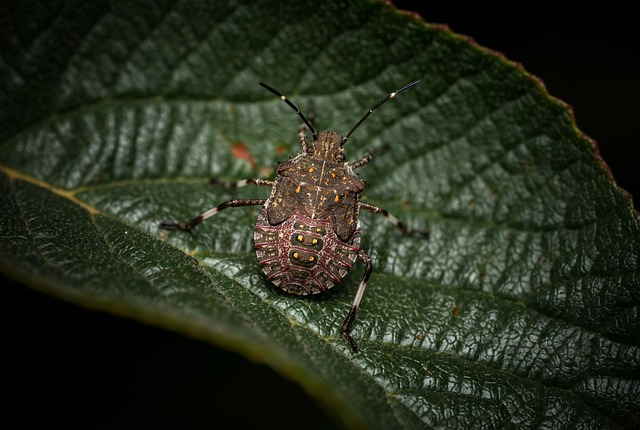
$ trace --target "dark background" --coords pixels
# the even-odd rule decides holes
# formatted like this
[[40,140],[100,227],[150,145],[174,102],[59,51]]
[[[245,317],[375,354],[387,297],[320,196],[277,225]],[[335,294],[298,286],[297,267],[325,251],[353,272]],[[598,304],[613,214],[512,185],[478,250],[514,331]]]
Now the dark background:
[[[278,424],[282,428],[329,428],[332,424],[320,409],[296,385],[285,380],[267,367],[250,363],[243,358],[201,342],[132,321],[78,308],[3,279],[5,284],[0,290],[0,394],[4,400],[2,410],[4,420],[18,420],[22,427],[31,422],[93,428],[131,427],[137,423],[147,427],[214,427],[224,420],[231,426]],[[611,1],[590,7],[571,8],[542,3],[492,6],[489,2],[464,6],[450,2],[419,2],[420,13],[427,22],[447,23],[453,31],[473,37],[479,44],[502,53],[542,80],[550,93],[573,107],[578,128],[598,142],[600,152],[620,186],[638,196],[638,184],[634,174],[639,140],[637,133],[640,93],[636,61],[639,22],[638,5]],[[399,8],[417,10],[410,1],[395,1]]]
[[452,31],[471,37],[480,45],[502,53],[508,59],[522,64],[525,70],[537,77],[545,84],[550,95],[562,100],[573,108],[577,128],[597,142],[602,157],[610,168],[619,186],[637,197],[640,191],[640,184],[634,172],[640,158],[637,154],[640,149],[639,129],[636,125],[640,118],[640,70],[638,66],[640,31],[640,4],[613,0],[605,2],[584,2],[579,6],[566,5],[561,2],[497,2],[487,1],[461,5],[456,2],[405,1],[398,0],[393,2],[400,9],[418,11],[426,22],[447,24]]

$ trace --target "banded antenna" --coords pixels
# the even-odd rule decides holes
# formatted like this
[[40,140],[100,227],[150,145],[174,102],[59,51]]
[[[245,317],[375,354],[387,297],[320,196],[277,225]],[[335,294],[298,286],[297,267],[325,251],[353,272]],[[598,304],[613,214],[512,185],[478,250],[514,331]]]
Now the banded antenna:
[[[364,114],[364,115],[342,139],[341,146],[344,145],[350,136],[366,119],[374,111],[382,105],[394,97],[399,93],[421,82],[421,80],[412,82],[397,90],[392,92],[378,102]],[[314,140],[317,139],[317,133],[311,124],[301,111],[297,107],[297,106],[286,97],[270,86],[264,83],[260,82],[260,85],[279,97],[283,101],[289,105],[303,121],[312,133]]]
[[389,94],[384,98],[378,102],[371,108],[364,115],[346,135],[342,138],[341,146],[345,144],[350,135],[360,126],[371,113],[385,103],[396,96],[399,93],[421,82],[421,80],[418,80],[408,84],[401,88]]
[[260,82],[260,85],[279,97],[283,101],[288,104],[291,108],[295,110],[297,114],[304,122],[311,132],[314,140],[318,139],[317,138],[317,134],[315,130],[311,124],[304,115],[297,107],[294,103],[292,103],[289,99],[273,88],[268,85],[264,83]]

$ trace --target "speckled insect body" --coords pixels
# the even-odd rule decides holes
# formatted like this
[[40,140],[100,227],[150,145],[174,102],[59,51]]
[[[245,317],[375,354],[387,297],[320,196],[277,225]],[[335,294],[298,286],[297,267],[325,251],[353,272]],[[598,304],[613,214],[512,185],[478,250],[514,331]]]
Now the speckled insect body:
[[289,161],[279,164],[272,191],[258,217],[254,235],[257,258],[266,276],[277,286],[290,293],[304,295],[321,293],[337,284],[351,269],[356,262],[360,251],[359,200],[366,185],[343,160],[341,142],[343,137],[331,131],[319,131],[317,138],[307,150]]
[[[362,248],[359,215],[361,209],[384,216],[403,232],[427,236],[427,232],[409,228],[382,208],[360,202],[366,183],[353,171],[371,161],[371,153],[352,163],[346,162],[343,147],[349,137],[372,112],[400,92],[417,84],[417,80],[388,95],[371,108],[344,137],[335,132],[327,130],[315,131],[311,123],[291,101],[266,84],[261,84],[293,108],[303,121],[298,133],[302,149],[299,155],[278,165],[274,181],[255,178],[229,183],[212,180],[212,182],[232,189],[250,184],[272,188],[268,199],[233,199],[223,203],[184,223],[161,223],[161,229],[189,231],[206,219],[229,207],[263,205],[256,220],[254,239],[257,259],[266,277],[275,285],[288,293],[301,296],[322,293],[339,283],[350,271],[357,261],[361,261],[366,267],[352,305],[341,327],[341,335],[349,344],[354,353],[358,347],[349,333],[372,270],[371,259]],[[309,130],[314,139],[309,143],[306,138]]]

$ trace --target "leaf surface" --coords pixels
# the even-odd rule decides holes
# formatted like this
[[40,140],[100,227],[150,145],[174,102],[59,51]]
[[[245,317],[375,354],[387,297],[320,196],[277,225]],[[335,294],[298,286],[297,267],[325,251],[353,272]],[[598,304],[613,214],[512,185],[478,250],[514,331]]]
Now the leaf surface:
[[[483,427],[617,428],[639,425],[639,222],[628,197],[616,186],[589,140],[576,129],[568,109],[518,66],[460,36],[376,2],[254,2],[214,2],[204,5],[186,2],[125,3],[51,3],[41,9],[24,4],[3,6],[0,99],[1,268],[5,275],[78,304],[125,315],[204,339],[267,364],[293,379],[336,412],[346,425],[374,428]],[[228,209],[199,226],[193,235],[158,231],[161,220],[186,220],[232,197],[267,198],[269,189],[246,187],[234,192],[207,184],[209,179],[273,178],[276,163],[297,152],[298,116],[257,82],[268,82],[303,108],[313,98],[317,128],[346,133],[372,105],[393,90],[416,79],[424,80],[380,108],[353,134],[345,148],[349,160],[357,160],[368,150],[386,144],[390,146],[359,172],[368,183],[363,201],[384,207],[411,226],[430,229],[430,240],[404,236],[380,216],[362,213],[363,247],[373,258],[373,271],[353,332],[361,350],[354,356],[338,334],[364,269],[357,266],[346,280],[320,298],[287,297],[267,282],[255,260],[251,237],[257,208]]]

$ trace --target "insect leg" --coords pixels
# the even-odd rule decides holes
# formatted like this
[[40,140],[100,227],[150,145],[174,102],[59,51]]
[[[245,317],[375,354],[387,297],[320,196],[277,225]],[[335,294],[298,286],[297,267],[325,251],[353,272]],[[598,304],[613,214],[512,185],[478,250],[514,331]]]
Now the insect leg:
[[253,184],[259,186],[266,186],[271,187],[274,185],[274,181],[267,180],[258,178],[251,178],[243,180],[232,182],[228,182],[219,180],[215,178],[211,178],[209,182],[214,185],[218,185],[228,189],[234,189],[238,188],[243,187],[249,184]]
[[167,230],[189,231],[205,220],[215,215],[226,208],[233,207],[251,206],[258,205],[264,205],[267,199],[232,199],[221,204],[184,223],[178,223],[162,222],[159,228]]
[[364,203],[359,203],[360,208],[366,210],[375,214],[380,214],[385,217],[399,229],[406,234],[411,234],[421,236],[428,238],[429,236],[429,232],[424,230],[416,229],[409,227],[405,224],[400,221],[394,216],[385,209],[380,207]]
[[352,163],[350,165],[351,168],[354,169],[361,167],[366,164],[372,159],[374,154],[381,152],[387,149],[389,145],[387,144],[386,144],[379,147],[373,149],[365,153],[364,157],[363,158]]
[[[298,130],[298,135],[301,146],[304,153],[313,152],[313,148],[309,147],[306,133],[308,129],[315,133],[312,128],[311,130],[309,126],[310,125],[312,126],[315,119],[314,104],[312,99],[309,99],[308,104],[308,121],[302,124],[301,125]],[[314,140],[315,138],[315,134],[313,134]]]
[[355,169],[367,164],[372,158],[372,156],[370,153],[366,153],[363,158],[354,162],[350,164],[351,169]]
[[353,338],[350,335],[351,328],[354,322],[359,305],[365,291],[367,283],[372,271],[372,262],[370,257],[362,250],[360,250],[357,258],[365,264],[365,271],[357,291],[356,296],[350,309],[341,327],[341,335],[349,344],[353,352],[357,352],[357,345]]
[[298,135],[302,150],[305,153],[309,152],[309,148],[307,139],[306,132],[308,128],[306,124],[302,124],[299,128],[298,131]]

